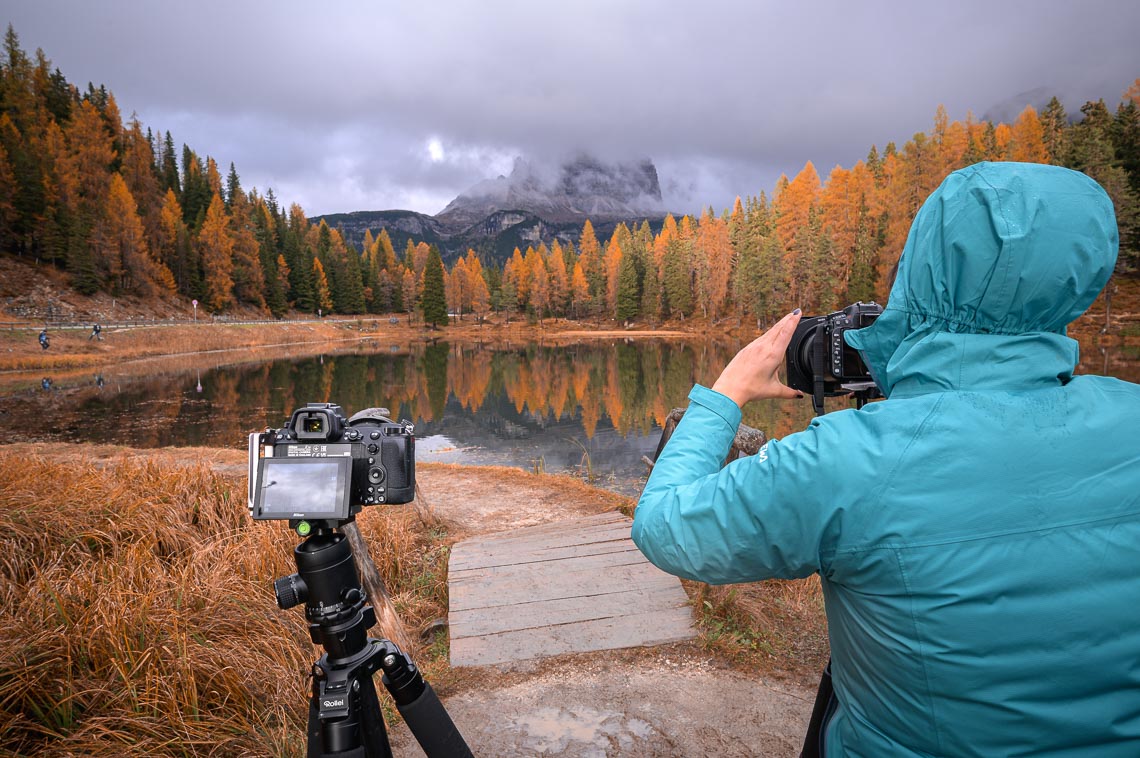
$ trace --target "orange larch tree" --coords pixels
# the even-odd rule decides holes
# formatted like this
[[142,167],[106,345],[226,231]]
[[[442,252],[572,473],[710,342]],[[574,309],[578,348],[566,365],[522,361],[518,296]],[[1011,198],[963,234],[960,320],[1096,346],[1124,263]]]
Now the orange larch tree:
[[1037,163],[1048,163],[1048,156],[1044,142],[1044,131],[1036,109],[1027,105],[1019,115],[1012,127],[1009,151],[1009,159],[1013,161]]
[[219,312],[234,303],[232,272],[234,243],[230,233],[224,202],[219,194],[215,193],[211,201],[197,239],[198,254],[204,274],[205,306],[213,312]]

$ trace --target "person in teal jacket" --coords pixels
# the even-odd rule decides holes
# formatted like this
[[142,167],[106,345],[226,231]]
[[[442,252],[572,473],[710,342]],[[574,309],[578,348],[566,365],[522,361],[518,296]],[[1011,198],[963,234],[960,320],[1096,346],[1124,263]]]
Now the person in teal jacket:
[[654,466],[636,510],[632,539],[654,564],[673,574],[715,584],[820,575],[828,618],[836,707],[824,730],[827,756],[1076,756],[1137,758],[1140,747],[1140,385],[1100,376],[1074,376],[1079,349],[1065,327],[1090,306],[1114,269],[1119,240],[1112,203],[1098,184],[1082,174],[1058,167],[1015,163],[981,163],[951,174],[923,205],[912,224],[886,308],[871,327],[846,333],[847,344],[859,350],[886,400],[816,418],[806,430],[767,443],[758,454],[721,467],[748,400],[797,397],[776,375],[800,314],[792,313],[734,358],[711,389],[694,386],[688,410]]

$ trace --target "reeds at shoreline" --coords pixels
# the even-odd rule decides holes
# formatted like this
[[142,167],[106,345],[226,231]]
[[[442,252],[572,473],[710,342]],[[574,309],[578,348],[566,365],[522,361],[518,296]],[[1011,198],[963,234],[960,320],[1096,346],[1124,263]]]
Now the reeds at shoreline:
[[[246,514],[244,482],[197,466],[116,461],[109,464],[63,463],[0,453],[0,650],[0,755],[304,755],[309,665],[320,653],[310,642],[301,610],[279,611],[274,601],[270,580],[293,572],[292,549],[299,540],[283,523],[253,523]],[[405,622],[411,627],[446,613],[446,552],[440,534],[426,534],[408,509],[368,510],[359,524]]]

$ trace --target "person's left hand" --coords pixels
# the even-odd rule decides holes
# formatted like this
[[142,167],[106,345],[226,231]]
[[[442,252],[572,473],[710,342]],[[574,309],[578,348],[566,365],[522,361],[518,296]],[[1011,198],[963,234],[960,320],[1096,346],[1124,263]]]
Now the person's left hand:
[[789,388],[780,381],[778,371],[785,361],[785,352],[802,315],[799,308],[784,317],[761,336],[742,349],[725,368],[717,381],[713,384],[712,389],[725,395],[742,407],[751,400],[770,398],[795,398],[803,396],[801,392]]

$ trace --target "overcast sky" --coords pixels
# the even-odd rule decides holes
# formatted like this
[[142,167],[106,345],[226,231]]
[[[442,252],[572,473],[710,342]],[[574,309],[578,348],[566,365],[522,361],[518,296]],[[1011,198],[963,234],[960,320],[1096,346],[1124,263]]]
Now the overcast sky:
[[945,105],[952,120],[986,113],[1031,91],[1056,93],[1072,112],[1085,100],[1103,97],[1114,110],[1122,91],[1140,75],[1140,3],[1134,0],[905,2],[715,0],[681,3],[632,0],[355,2],[86,0],[0,0],[0,21],[13,24],[28,54],[40,47],[71,82],[105,84],[115,95],[126,120],[134,111],[145,125],[216,159],[224,172],[233,161],[245,187],[273,188],[282,202],[299,202],[308,214],[401,208],[433,214],[474,183],[509,171],[516,155],[541,164],[580,151],[614,159],[652,158],[658,169],[667,207],[682,212],[728,207],[735,196],[771,192],[781,172],[793,176],[810,159],[824,177],[837,164],[849,167],[870,149],[930,129],[937,104]]

